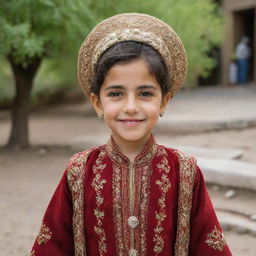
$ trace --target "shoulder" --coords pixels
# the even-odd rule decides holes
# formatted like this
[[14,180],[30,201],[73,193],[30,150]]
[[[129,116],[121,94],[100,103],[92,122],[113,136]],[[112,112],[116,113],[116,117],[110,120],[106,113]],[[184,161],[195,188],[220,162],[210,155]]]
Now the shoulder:
[[197,162],[195,157],[178,149],[164,146],[163,145],[159,145],[160,150],[164,150],[168,156],[170,158],[175,161],[182,162],[182,161],[189,162],[196,164],[196,162]]
[[99,152],[102,146],[96,146],[98,147],[93,147],[77,153],[75,154],[69,159],[68,164],[68,169],[73,166],[78,166],[86,164],[87,160],[89,159],[92,154]]
[[197,175],[198,169],[197,165],[197,161],[195,157],[178,149],[162,146],[160,146],[161,149],[165,151],[168,157],[169,161],[172,161],[175,165],[179,171],[179,174],[180,178],[184,178],[189,177],[193,180],[195,180],[195,178]]
[[100,150],[102,146],[97,146],[99,147],[93,147],[89,149],[79,152],[72,156],[69,161],[66,170],[67,178],[69,183],[79,179],[80,178],[84,175],[84,170],[87,163],[93,154],[96,154],[101,151]]

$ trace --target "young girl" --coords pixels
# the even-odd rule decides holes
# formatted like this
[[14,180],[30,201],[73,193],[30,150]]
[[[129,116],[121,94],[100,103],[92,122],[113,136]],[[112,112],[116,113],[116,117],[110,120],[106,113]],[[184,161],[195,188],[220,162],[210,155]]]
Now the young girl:
[[100,23],[89,35],[81,46],[78,61],[78,75],[81,86],[91,101],[99,117],[103,118],[112,131],[110,138],[106,145],[95,147],[79,153],[72,157],[47,209],[38,235],[31,252],[32,256],[85,256],[122,255],[136,256],[165,255],[171,256],[200,255],[204,256],[231,255],[218,222],[205,185],[202,174],[196,163],[195,159],[177,150],[157,144],[152,134],[152,130],[159,117],[163,116],[165,108],[171,98],[180,89],[186,74],[186,55],[182,44],[178,36],[168,25],[152,16],[132,13],[116,15]]

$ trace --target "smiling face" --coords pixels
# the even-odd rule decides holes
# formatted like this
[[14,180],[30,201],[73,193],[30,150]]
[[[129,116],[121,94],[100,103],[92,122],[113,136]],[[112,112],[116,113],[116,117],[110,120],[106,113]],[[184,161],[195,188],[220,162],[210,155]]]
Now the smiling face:
[[122,63],[114,65],[108,72],[101,87],[99,97],[94,94],[91,95],[91,100],[97,113],[103,113],[105,121],[112,131],[112,136],[117,144],[130,143],[132,142],[145,144],[151,134],[152,130],[158,119],[161,112],[163,112],[169,99],[169,94],[162,96],[161,88],[155,77],[149,73],[148,66],[144,59],[140,58],[127,63]]

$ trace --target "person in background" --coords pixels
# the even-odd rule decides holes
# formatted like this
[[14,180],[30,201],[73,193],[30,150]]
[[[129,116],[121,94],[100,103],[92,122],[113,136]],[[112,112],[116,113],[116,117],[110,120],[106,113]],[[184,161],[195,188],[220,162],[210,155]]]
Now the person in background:
[[234,85],[238,83],[238,67],[237,62],[235,56],[232,56],[230,60],[229,69],[229,83]]
[[249,40],[250,41],[248,37],[242,37],[242,38],[239,44],[237,45],[235,54],[238,64],[238,83],[240,84],[244,84],[248,83],[249,65],[249,59],[251,55],[251,50],[248,44],[249,44]]

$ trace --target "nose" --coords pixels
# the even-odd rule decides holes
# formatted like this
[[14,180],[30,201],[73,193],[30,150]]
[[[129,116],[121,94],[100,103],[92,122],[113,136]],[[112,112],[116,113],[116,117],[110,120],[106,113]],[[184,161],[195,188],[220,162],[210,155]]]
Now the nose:
[[129,95],[124,103],[123,111],[126,113],[133,114],[138,112],[139,111],[138,102],[136,101],[136,97],[132,95]]

